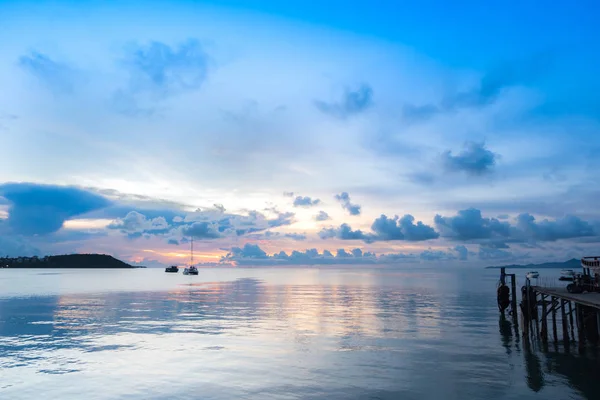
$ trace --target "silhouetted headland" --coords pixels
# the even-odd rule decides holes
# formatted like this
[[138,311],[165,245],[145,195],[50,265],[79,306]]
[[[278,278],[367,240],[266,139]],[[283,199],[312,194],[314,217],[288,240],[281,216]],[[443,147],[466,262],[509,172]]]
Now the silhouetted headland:
[[101,254],[71,254],[67,255],[61,255],[41,257],[34,256],[32,257],[20,257],[12,258],[8,257],[0,258],[0,267],[3,268],[93,268],[146,268],[139,266],[133,266],[115,258],[109,255]]
[[564,269],[578,269],[581,267],[581,263],[580,259],[575,258],[562,262],[550,262],[538,264],[516,265],[518,264],[499,266],[489,266],[485,268],[490,269],[497,269],[501,268],[512,269],[529,269],[533,270],[538,269],[559,268]]

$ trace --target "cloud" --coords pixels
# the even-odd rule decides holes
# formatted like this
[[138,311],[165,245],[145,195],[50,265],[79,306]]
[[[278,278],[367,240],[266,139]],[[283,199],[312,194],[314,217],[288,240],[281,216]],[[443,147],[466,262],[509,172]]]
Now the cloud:
[[452,217],[443,217],[437,214],[434,219],[435,224],[442,237],[463,241],[478,241],[487,248],[494,249],[509,249],[508,243],[520,243],[525,242],[534,243],[538,241],[548,242],[566,239],[597,237],[599,233],[592,223],[585,221],[578,217],[570,215],[553,220],[544,219],[538,223],[533,215],[525,213],[518,216],[514,225],[505,220],[501,221],[495,218],[484,218],[480,210],[472,208],[458,211],[457,215]]
[[340,102],[325,102],[319,100],[315,101],[315,105],[321,112],[342,119],[344,119],[354,115],[360,114],[370,108],[373,104],[373,90],[369,85],[363,84],[355,90],[350,90],[346,89]]
[[488,239],[496,237],[507,238],[511,235],[511,225],[507,222],[502,222],[494,218],[483,218],[480,210],[472,208],[458,211],[457,215],[453,217],[444,217],[438,214],[434,218],[434,222],[442,237],[458,240]]
[[419,258],[423,260],[430,261],[440,261],[445,260],[449,261],[457,259],[457,256],[451,252],[444,252],[446,251],[428,249],[420,253]]
[[10,256],[10,257],[42,255],[39,249],[30,243],[29,239],[19,235],[15,235],[10,232],[8,228],[5,220],[0,219],[0,257]]
[[323,239],[337,238],[343,240],[363,240],[366,242],[371,242],[375,239],[373,235],[366,234],[360,230],[354,231],[348,224],[344,223],[338,228],[324,228],[319,232],[319,236]]
[[480,246],[478,254],[479,259],[484,260],[509,260],[522,259],[527,258],[527,255],[523,255],[515,256],[512,252],[505,250],[486,247]]
[[542,74],[547,69],[550,59],[548,54],[540,54],[535,55],[529,59],[511,63],[507,62],[497,66],[483,76],[478,86],[466,91],[460,92],[446,98],[443,102],[443,108],[447,110],[452,110],[462,107],[482,107],[491,104],[496,100],[503,90],[512,86],[529,83]]
[[74,69],[66,64],[56,61],[46,55],[36,51],[33,51],[20,57],[17,64],[25,71],[32,75],[53,92],[57,94],[72,93],[75,88],[77,75]]
[[411,215],[404,215],[401,219],[397,216],[390,218],[383,214],[374,221],[371,228],[375,233],[377,240],[395,240],[420,241],[439,238],[439,234],[431,227],[419,221],[414,225],[414,217]]
[[525,213],[518,216],[516,226],[518,230],[528,237],[534,240],[545,241],[554,241],[562,239],[567,239],[596,236],[598,233],[591,224],[575,216],[566,216],[563,218],[552,221],[545,219],[537,223],[535,217],[529,214]]
[[325,221],[331,219],[331,217],[324,211],[319,211],[319,213],[314,217],[315,221]]
[[406,215],[401,218],[397,216],[390,218],[383,214],[374,221],[371,227],[372,233],[366,233],[360,230],[354,230],[346,223],[341,224],[339,228],[324,228],[319,232],[319,236],[323,239],[327,239],[336,238],[342,240],[362,240],[368,243],[379,241],[393,241],[397,240],[414,241],[422,241],[439,238],[439,234],[431,227],[424,224],[420,221],[415,224],[413,215]]
[[281,265],[347,265],[376,264],[381,265],[403,263],[413,263],[421,261],[429,262],[445,260],[450,261],[456,260],[457,256],[451,249],[444,251],[429,249],[417,254],[405,253],[393,253],[383,254],[378,256],[372,252],[366,252],[359,248],[348,250],[341,248],[336,250],[335,254],[329,250],[325,250],[321,253],[315,248],[302,251],[293,251],[289,254],[284,251],[269,255],[257,245],[248,243],[241,247],[233,247],[219,262],[224,263],[233,263],[237,265],[254,265],[258,266]]
[[439,113],[440,111],[439,107],[429,104],[418,106],[411,104],[407,104],[403,106],[402,112],[404,119],[411,122],[427,120]]
[[169,230],[170,226],[164,217],[160,216],[149,220],[145,215],[135,211],[130,211],[124,218],[115,220],[111,224],[107,225],[109,229],[117,229],[124,233],[130,234],[133,233],[148,233],[150,234],[165,233]]
[[10,203],[8,210],[8,223],[14,233],[27,235],[46,234],[58,231],[66,220],[96,210],[107,207],[112,203],[104,197],[77,187],[35,184],[31,183],[8,183],[0,185],[0,195],[7,199]]
[[506,89],[519,85],[531,83],[548,69],[550,58],[548,53],[539,53],[528,59],[500,64],[483,75],[478,84],[464,91],[458,91],[447,96],[438,104],[428,104],[420,105],[406,104],[403,109],[403,117],[410,122],[428,120],[441,113],[454,112],[461,109],[470,108],[481,108],[493,104]]
[[182,234],[186,236],[190,236],[196,239],[214,239],[222,237],[222,235],[220,232],[218,224],[214,223],[206,222],[196,222],[192,224],[187,226],[182,229]]
[[294,192],[288,192],[284,191],[283,194],[284,197],[292,197],[294,196]]
[[173,245],[178,245],[180,244],[179,240],[175,239],[168,239],[167,243]]
[[233,247],[230,253],[223,258],[228,260],[247,259],[259,259],[263,260],[268,258],[266,252],[261,249],[258,245],[254,244],[246,243],[243,248],[237,247]]
[[360,215],[361,211],[361,206],[359,205],[353,204],[351,203],[349,194],[347,192],[343,192],[335,196],[335,198],[342,204],[342,208],[348,211],[350,215],[357,216],[355,215]]
[[207,77],[209,58],[197,39],[190,39],[173,46],[157,41],[152,41],[146,44],[130,44],[120,64],[125,68],[128,74],[128,85],[119,89],[113,94],[113,104],[116,110],[129,115],[150,115],[154,113],[156,102],[168,97],[195,90],[201,87]]
[[132,92],[151,92],[160,97],[176,94],[180,92],[199,88],[206,78],[208,66],[208,57],[197,39],[189,39],[174,47],[158,41],[153,41],[145,45],[132,45],[122,61],[128,70],[130,79],[129,87]]
[[353,249],[350,253],[343,249],[338,249],[334,256],[330,250],[325,250],[320,254],[317,249],[308,249],[304,251],[293,251],[289,254],[284,251],[269,255],[257,245],[247,243],[242,248],[238,247],[233,247],[228,254],[221,258],[221,263],[233,263],[239,265],[256,265],[260,266],[275,265],[324,265],[347,264],[373,264],[377,262],[377,258],[375,254],[370,252],[363,253],[361,249]]
[[458,253],[458,256],[459,260],[467,260],[468,258],[469,252],[465,245],[458,245],[453,248],[454,251]]
[[465,172],[472,175],[480,175],[491,172],[492,168],[496,165],[498,155],[485,148],[485,144],[481,143],[467,142],[463,151],[454,156],[450,150],[447,151],[442,154],[442,158],[443,164],[446,170],[452,172]]
[[306,234],[296,233],[286,233],[267,231],[261,234],[252,234],[245,236],[249,239],[258,240],[269,240],[286,239],[290,239],[296,241],[303,241],[307,239]]
[[298,196],[294,199],[293,206],[296,207],[311,207],[319,204],[322,202],[318,199],[314,199],[314,200],[309,197],[306,197]]

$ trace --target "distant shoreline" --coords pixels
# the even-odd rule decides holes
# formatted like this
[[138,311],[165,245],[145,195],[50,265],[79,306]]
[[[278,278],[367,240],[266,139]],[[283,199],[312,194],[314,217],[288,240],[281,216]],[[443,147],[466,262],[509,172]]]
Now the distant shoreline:
[[39,257],[6,257],[0,258],[0,268],[9,269],[124,269],[147,268],[143,266],[134,266],[117,259],[109,255],[101,254],[71,254],[67,255],[62,255]]

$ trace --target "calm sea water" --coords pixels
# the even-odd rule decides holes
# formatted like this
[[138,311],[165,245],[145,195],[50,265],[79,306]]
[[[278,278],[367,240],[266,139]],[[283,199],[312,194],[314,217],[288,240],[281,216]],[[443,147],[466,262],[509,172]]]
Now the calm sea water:
[[508,321],[500,319],[494,294],[499,272],[492,270],[373,270],[353,268],[344,270],[318,269],[202,269],[199,276],[168,274],[156,269],[116,270],[0,270],[0,399],[410,399],[599,399],[600,362],[595,348],[581,355],[575,349],[524,343]]

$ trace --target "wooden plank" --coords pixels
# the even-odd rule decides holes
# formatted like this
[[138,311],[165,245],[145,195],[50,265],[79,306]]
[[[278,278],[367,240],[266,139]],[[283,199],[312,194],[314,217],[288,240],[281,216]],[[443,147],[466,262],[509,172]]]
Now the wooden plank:
[[600,309],[600,293],[586,293],[576,294],[570,293],[564,288],[549,288],[535,287],[535,290],[542,294],[549,296],[553,296],[561,298],[567,300],[573,301],[582,305],[595,308]]

